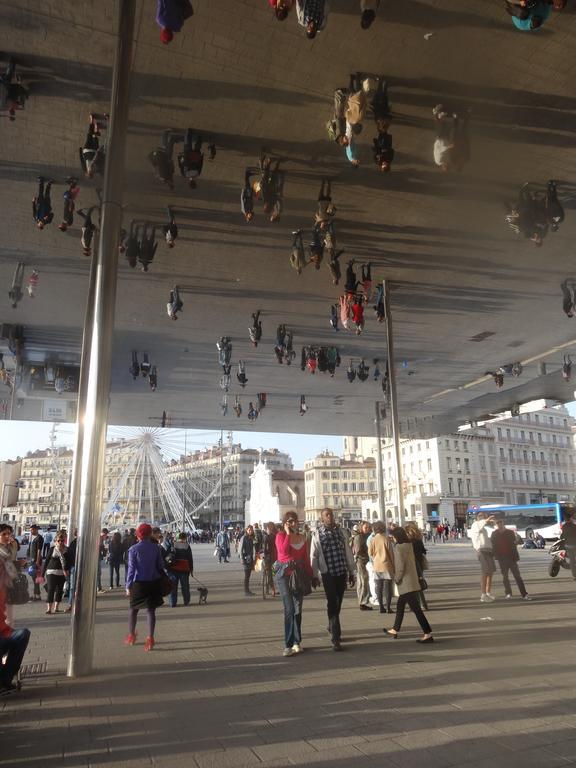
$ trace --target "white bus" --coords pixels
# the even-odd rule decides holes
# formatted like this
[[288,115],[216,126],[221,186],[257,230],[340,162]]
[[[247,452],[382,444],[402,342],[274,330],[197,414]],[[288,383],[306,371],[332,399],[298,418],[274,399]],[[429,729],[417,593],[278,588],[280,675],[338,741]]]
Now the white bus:
[[576,512],[576,505],[567,502],[521,505],[473,505],[468,508],[469,521],[472,522],[476,514],[481,511],[498,519],[504,519],[506,527],[515,530],[522,539],[531,538],[537,533],[547,540],[554,540],[560,537],[560,532],[563,522]]

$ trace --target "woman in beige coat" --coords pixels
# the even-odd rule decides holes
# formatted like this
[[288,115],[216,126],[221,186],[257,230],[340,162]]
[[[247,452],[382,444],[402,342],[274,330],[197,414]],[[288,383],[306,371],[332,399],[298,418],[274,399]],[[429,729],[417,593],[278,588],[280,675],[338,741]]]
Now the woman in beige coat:
[[[373,567],[376,589],[376,594],[380,608],[380,613],[392,613],[391,606],[393,589],[394,567],[394,560],[391,541],[386,534],[386,529],[384,523],[380,522],[376,522],[373,527],[374,531],[374,535],[369,544],[369,556]],[[384,589],[386,594],[386,607],[384,607]]]
[[403,528],[397,527],[391,532],[396,543],[394,547],[395,581],[398,598],[396,610],[396,617],[393,628],[383,630],[386,637],[396,639],[401,628],[406,604],[410,606],[424,633],[422,637],[416,641],[420,643],[430,643],[434,641],[431,628],[421,608],[419,599],[420,585],[412,544]]

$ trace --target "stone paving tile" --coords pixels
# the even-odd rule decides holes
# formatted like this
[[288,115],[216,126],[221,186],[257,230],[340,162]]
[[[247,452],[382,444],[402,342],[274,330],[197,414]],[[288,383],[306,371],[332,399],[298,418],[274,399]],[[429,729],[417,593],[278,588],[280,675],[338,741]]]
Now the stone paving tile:
[[[347,654],[333,654],[326,649],[324,600],[309,600],[305,617],[307,653],[287,661],[278,657],[281,618],[279,605],[239,605],[230,599],[239,589],[200,549],[194,553],[211,586],[213,613],[159,612],[157,652],[144,655],[141,645],[129,650],[120,645],[125,626],[125,602],[116,594],[99,603],[96,625],[98,672],[88,679],[69,680],[54,673],[65,665],[66,624],[48,624],[29,606],[22,607],[21,620],[34,626],[31,654],[39,655],[37,638],[51,674],[27,680],[22,696],[0,701],[0,715],[6,734],[3,741],[18,768],[45,768],[49,761],[75,768],[150,765],[169,768],[226,768],[245,765],[266,768],[313,765],[347,768],[359,762],[366,768],[451,768],[461,765],[477,768],[554,767],[574,762],[573,743],[576,739],[573,693],[576,677],[565,667],[574,634],[564,615],[571,597],[538,605],[525,604],[503,612],[477,647],[472,633],[462,640],[439,642],[424,657],[410,640],[385,645],[376,635],[376,624],[357,612],[352,592],[345,599],[345,625],[352,641]],[[461,600],[453,607],[455,593],[474,600],[476,576],[471,555],[445,547],[432,550],[430,558],[436,570],[433,618],[440,639],[462,625],[476,627],[483,612]],[[518,649],[517,613],[523,626],[546,621],[556,632],[527,664]],[[527,581],[535,576],[533,592],[554,595],[548,582],[538,580],[540,562],[522,561]],[[212,644],[214,659],[199,659],[196,650]],[[254,622],[262,627],[259,643],[255,641]],[[538,648],[530,641],[524,648]]]

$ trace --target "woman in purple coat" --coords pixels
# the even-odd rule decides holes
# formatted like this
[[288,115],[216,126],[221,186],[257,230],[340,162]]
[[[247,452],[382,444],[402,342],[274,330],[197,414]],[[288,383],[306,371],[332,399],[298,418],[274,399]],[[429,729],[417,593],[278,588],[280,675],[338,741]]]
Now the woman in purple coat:
[[124,641],[125,645],[133,646],[136,641],[136,625],[139,610],[143,608],[147,609],[148,634],[144,648],[146,652],[153,649],[156,618],[155,614],[156,608],[163,604],[163,596],[162,579],[166,571],[160,548],[155,540],[151,539],[152,527],[146,523],[141,523],[135,531],[139,542],[128,549],[128,567],[126,581],[126,594],[130,597],[129,632]]

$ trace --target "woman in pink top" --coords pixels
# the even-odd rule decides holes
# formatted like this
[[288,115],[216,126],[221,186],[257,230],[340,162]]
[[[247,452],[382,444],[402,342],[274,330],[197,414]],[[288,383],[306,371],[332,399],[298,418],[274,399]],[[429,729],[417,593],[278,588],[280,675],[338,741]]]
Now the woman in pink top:
[[291,591],[290,576],[295,568],[302,568],[311,580],[313,575],[305,536],[298,531],[298,517],[296,511],[287,511],[283,517],[283,530],[276,535],[276,546],[279,562],[285,567],[277,568],[275,578],[278,589],[283,601],[284,613],[285,646],[283,656],[290,656],[302,652],[301,633],[303,594]]

